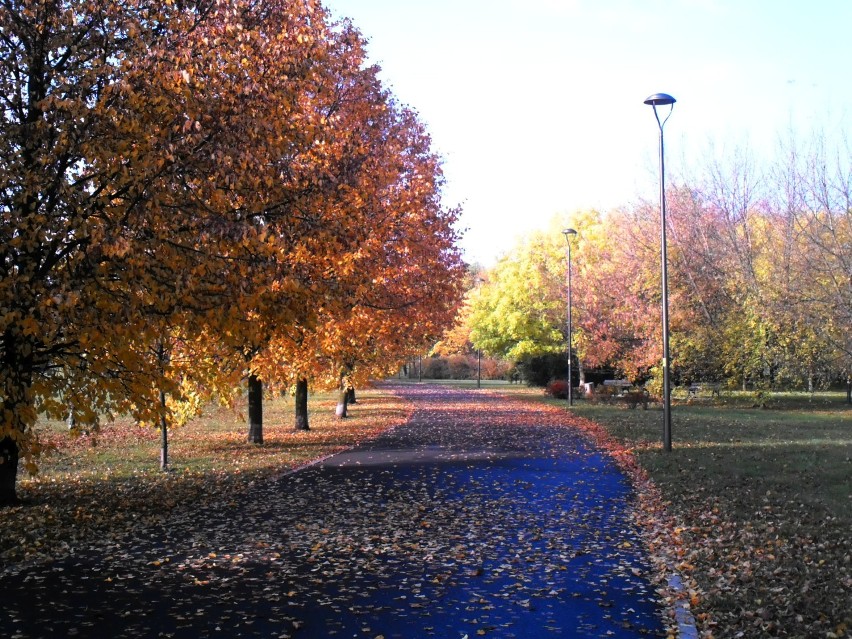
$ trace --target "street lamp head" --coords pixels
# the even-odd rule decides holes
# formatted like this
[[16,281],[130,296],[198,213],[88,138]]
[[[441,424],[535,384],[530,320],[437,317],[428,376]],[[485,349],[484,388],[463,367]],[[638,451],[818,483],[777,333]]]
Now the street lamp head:
[[657,93],[648,97],[644,102],[644,104],[654,106],[661,106],[672,105],[677,101],[671,95],[663,93]]
[[571,236],[575,236],[577,235],[577,231],[571,228],[567,228],[562,231],[562,232],[565,237],[566,241],[570,242]]
[[[671,95],[663,93],[657,93],[648,97],[643,103],[653,107],[654,114],[659,126],[661,137],[662,135],[663,127],[673,111],[673,106],[676,101]],[[666,106],[670,106],[670,111],[662,122],[656,108],[659,106]]]

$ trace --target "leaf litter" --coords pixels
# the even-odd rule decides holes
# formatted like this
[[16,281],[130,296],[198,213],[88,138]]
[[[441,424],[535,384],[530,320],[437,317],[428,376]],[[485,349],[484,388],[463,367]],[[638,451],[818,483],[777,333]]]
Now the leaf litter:
[[18,637],[88,634],[108,628],[113,636],[299,636],[428,637],[501,636],[645,637],[672,634],[672,621],[664,615],[675,595],[663,589],[663,576],[670,568],[670,559],[646,555],[647,528],[657,529],[657,541],[650,537],[651,549],[667,547],[660,539],[672,533],[649,486],[637,491],[612,459],[616,451],[603,452],[595,426],[581,423],[560,411],[494,397],[433,388],[409,387],[398,390],[415,404],[413,419],[352,451],[297,473],[257,479],[227,500],[207,500],[131,530],[101,548],[84,549],[54,563],[21,567],[0,581],[0,590]]

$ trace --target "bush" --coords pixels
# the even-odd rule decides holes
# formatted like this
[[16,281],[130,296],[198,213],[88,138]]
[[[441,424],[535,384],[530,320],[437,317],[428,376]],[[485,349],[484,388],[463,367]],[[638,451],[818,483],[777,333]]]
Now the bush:
[[569,383],[565,380],[556,379],[549,382],[546,387],[546,393],[551,396],[558,399],[567,399],[568,397]]
[[[435,355],[423,358],[422,363],[422,376],[426,379],[433,379],[476,380],[477,374],[478,358],[476,352],[472,355],[457,354],[448,356]],[[510,379],[512,364],[508,361],[482,356],[481,361],[481,380]],[[413,366],[409,372],[409,377],[418,378],[418,370]]]
[[[645,384],[645,388],[653,398],[662,398],[663,394],[663,388],[664,384],[662,367],[658,366],[651,369],[652,376]],[[672,394],[674,394],[674,388],[672,388]]]
[[636,409],[639,404],[642,404],[643,409],[648,409],[649,394],[643,390],[634,390],[624,394],[624,400],[631,409]]
[[522,378],[528,385],[533,386],[546,387],[550,381],[562,377],[567,372],[567,353],[548,353],[542,355],[527,357],[516,363]]
[[448,363],[444,358],[435,356],[437,357],[430,357],[423,360],[423,369],[422,374],[425,379],[450,379],[450,368]]
[[491,379],[496,380],[501,379],[509,381],[511,378],[511,372],[513,365],[509,362],[504,360],[496,359],[489,357],[482,357],[482,377],[485,379]]
[[450,379],[458,380],[475,379],[477,371],[477,360],[464,355],[452,355],[447,359]]
[[772,398],[772,394],[770,391],[763,389],[758,389],[749,394],[752,401],[752,408],[758,408],[765,409],[769,407]]

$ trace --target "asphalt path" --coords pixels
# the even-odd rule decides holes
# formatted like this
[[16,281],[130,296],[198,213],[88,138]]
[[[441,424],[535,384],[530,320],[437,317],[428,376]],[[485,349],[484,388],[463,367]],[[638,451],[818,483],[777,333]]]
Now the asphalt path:
[[402,384],[394,389],[414,402],[415,410],[409,422],[360,447],[253,487],[241,500],[204,510],[190,508],[171,518],[167,525],[146,529],[116,544],[103,545],[48,564],[30,566],[0,579],[0,633],[10,638],[63,637],[273,637],[442,638],[635,637],[664,636],[663,611],[648,580],[649,570],[639,534],[629,515],[633,497],[632,488],[615,463],[570,426],[570,417],[478,392]]

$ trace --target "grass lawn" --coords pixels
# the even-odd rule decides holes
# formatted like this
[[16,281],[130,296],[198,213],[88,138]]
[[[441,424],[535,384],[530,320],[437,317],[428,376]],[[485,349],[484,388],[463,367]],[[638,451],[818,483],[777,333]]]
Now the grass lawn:
[[401,399],[380,390],[361,390],[358,403],[351,406],[348,420],[337,420],[334,415],[336,394],[314,394],[309,401],[311,431],[295,432],[292,398],[279,398],[264,401],[264,446],[248,444],[246,418],[230,409],[214,407],[207,414],[170,433],[170,471],[159,471],[160,431],[124,420],[104,426],[99,433],[72,439],[64,423],[46,422],[37,425],[43,439],[53,449],[39,462],[40,472],[33,478],[20,471],[18,486],[19,496],[29,504],[3,510],[0,525],[0,570],[15,562],[63,555],[71,550],[98,541],[111,542],[137,527],[163,522],[174,509],[197,507],[207,502],[235,500],[250,482],[274,475],[348,447],[407,419],[410,409]]
[[[752,409],[748,394],[729,393],[714,401],[707,397],[690,405],[675,403],[672,413],[673,452],[662,451],[662,409],[631,410],[622,405],[592,404],[580,399],[571,410],[604,426],[611,435],[634,452],[636,458],[657,484],[677,521],[687,550],[680,567],[694,577],[704,594],[695,611],[702,632],[712,637],[852,637],[852,412],[841,393],[773,395],[769,409]],[[567,402],[545,399],[541,390],[504,387],[501,392],[564,406]]]

